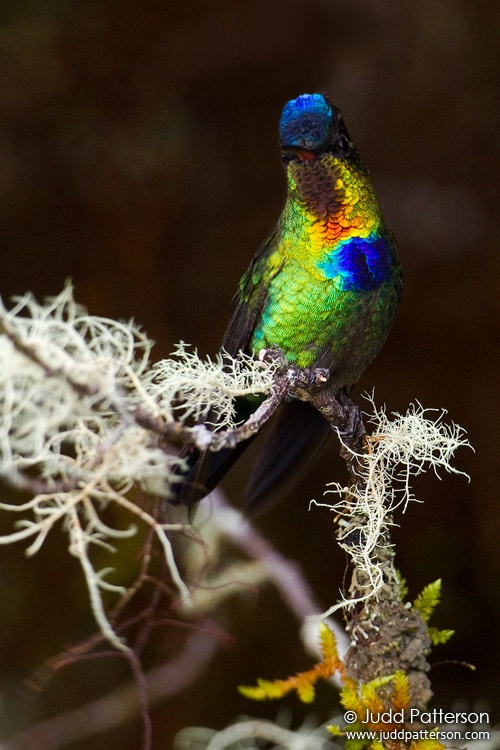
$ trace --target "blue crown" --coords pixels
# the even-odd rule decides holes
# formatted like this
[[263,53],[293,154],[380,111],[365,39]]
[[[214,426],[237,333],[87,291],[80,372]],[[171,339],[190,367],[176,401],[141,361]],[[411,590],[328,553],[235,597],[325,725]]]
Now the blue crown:
[[327,140],[332,117],[332,109],[325,97],[319,94],[303,94],[287,103],[283,109],[279,126],[280,139],[283,148],[301,148],[314,151],[320,149]]

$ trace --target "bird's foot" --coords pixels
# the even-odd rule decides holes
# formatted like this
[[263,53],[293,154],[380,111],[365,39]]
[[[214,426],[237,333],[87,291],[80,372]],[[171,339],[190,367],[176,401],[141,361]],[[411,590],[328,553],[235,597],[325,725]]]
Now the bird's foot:
[[276,371],[279,375],[285,372],[289,366],[289,363],[284,353],[279,347],[272,345],[271,347],[262,349],[258,351],[257,356],[258,361],[270,365],[276,365]]
[[318,389],[322,389],[328,382],[330,375],[328,368],[298,368],[290,365],[287,372],[290,382],[290,389],[291,395],[296,395],[301,399],[301,391],[310,392]]
[[346,391],[342,390],[337,394],[337,401],[341,406],[345,416],[345,424],[341,427],[337,427],[342,442],[347,443],[360,442],[366,433],[366,429],[364,423],[360,407],[352,400]]

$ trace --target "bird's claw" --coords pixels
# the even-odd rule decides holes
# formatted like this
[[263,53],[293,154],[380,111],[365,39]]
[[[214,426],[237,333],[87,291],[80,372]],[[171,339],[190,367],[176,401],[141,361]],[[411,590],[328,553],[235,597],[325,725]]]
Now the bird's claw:
[[344,398],[340,397],[339,402],[342,406],[346,419],[345,426],[336,428],[338,429],[339,436],[343,443],[361,439],[366,433],[361,411],[358,405],[355,403],[348,397]]

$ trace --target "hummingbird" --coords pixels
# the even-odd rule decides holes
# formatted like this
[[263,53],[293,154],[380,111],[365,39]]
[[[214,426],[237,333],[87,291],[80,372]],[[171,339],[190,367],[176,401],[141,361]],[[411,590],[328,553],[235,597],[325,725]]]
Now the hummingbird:
[[[385,223],[377,201],[371,176],[346,128],[341,111],[322,94],[302,94],[284,105],[279,124],[281,155],[286,175],[287,191],[285,204],[276,226],[243,275],[233,300],[228,325],[222,340],[222,349],[235,357],[240,350],[255,355],[264,348],[278,347],[289,362],[300,368],[327,368],[329,375],[327,387],[349,404],[351,390],[383,345],[392,326],[402,293],[402,276],[395,239]],[[280,406],[246,491],[246,508],[255,516],[285,496],[300,474],[309,466],[333,431],[329,424],[311,404],[292,398]],[[189,466],[183,480],[173,487],[173,502],[190,502],[209,493],[218,483],[253,438],[233,448],[206,454],[190,446],[183,452]],[[258,401],[242,398],[236,409],[243,419],[256,408]]]

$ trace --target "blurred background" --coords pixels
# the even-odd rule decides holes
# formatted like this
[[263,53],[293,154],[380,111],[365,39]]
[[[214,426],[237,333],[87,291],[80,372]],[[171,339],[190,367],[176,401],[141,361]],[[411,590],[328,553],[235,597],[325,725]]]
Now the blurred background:
[[[180,338],[213,355],[219,346],[238,279],[278,217],[285,197],[277,134],[282,104],[301,93],[323,91],[343,110],[347,126],[371,171],[386,218],[398,238],[406,288],[396,326],[378,360],[365,372],[357,392],[374,388],[378,403],[403,412],[411,402],[448,409],[448,417],[465,428],[476,451],[461,449],[456,464],[472,478],[424,476],[414,483],[419,503],[397,518],[397,561],[414,597],[427,582],[443,577],[443,600],[433,624],[457,630],[449,644],[432,653],[435,704],[444,708],[481,706],[499,722],[500,524],[498,489],[499,415],[499,155],[500,7],[496,0],[420,0],[412,4],[391,0],[197,0],[2,0],[0,11],[0,234],[2,250],[1,295],[4,300],[30,289],[38,298],[59,292],[67,278],[74,280],[76,298],[94,314],[137,320],[157,342],[156,357],[167,356]],[[0,608],[0,736],[4,737],[99,693],[128,673],[116,662],[87,664],[61,671],[41,694],[26,686],[25,680],[41,662],[94,630],[78,568],[68,563],[62,540],[54,537],[36,558],[25,559],[22,546],[0,548],[3,593]],[[233,646],[219,655],[201,682],[153,710],[154,748],[170,748],[175,730],[192,723],[220,727],[239,714],[275,716],[276,706],[253,706],[236,693],[236,684],[254,682],[256,677],[283,677],[310,664],[297,644],[296,624],[270,589],[243,608],[233,607],[227,627],[234,635]],[[320,500],[326,481],[344,481],[343,467],[332,448],[292,498],[258,522],[277,548],[301,563],[323,607],[336,599],[345,573],[345,558],[335,549],[333,516],[323,509],[307,511],[310,497]],[[141,725],[131,723],[70,748],[136,749]],[[227,480],[226,489],[236,505],[251,456]],[[318,721],[329,717],[330,693],[316,709]],[[287,704],[298,717],[306,714],[292,698]],[[476,672],[456,662],[474,663]]]

